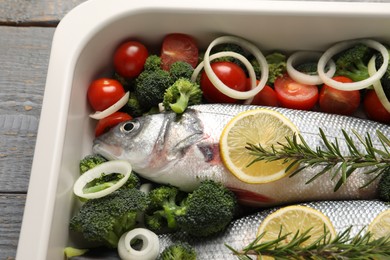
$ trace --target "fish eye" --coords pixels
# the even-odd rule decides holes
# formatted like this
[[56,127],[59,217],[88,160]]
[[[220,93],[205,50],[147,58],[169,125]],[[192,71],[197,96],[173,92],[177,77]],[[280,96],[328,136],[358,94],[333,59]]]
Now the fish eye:
[[122,132],[128,134],[126,133],[131,133],[133,131],[138,129],[139,127],[139,122],[137,120],[133,120],[128,122],[127,122],[122,125],[121,130]]

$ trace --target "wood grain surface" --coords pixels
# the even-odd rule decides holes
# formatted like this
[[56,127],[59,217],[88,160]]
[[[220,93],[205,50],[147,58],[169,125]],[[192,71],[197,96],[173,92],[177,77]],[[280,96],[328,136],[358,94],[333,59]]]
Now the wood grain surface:
[[86,0],[0,0],[0,146],[0,260],[9,260],[15,258],[28,186],[38,127],[52,39],[56,26],[63,16],[73,8]]
[[0,0],[0,25],[35,26],[53,26],[57,25],[60,19],[67,13],[76,6],[85,1],[85,0],[12,0]]
[[30,171],[42,102],[47,68],[48,64],[51,41],[55,28],[27,27],[0,27],[0,28],[0,47],[1,66],[0,73],[0,137],[0,192],[26,192],[29,178]]

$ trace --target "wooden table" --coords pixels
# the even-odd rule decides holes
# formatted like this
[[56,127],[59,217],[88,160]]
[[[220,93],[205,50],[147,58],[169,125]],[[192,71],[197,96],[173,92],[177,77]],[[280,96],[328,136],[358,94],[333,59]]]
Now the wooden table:
[[[55,28],[61,18],[74,7],[87,0],[0,0],[0,146],[0,260],[15,258],[31,168],[43,96],[52,39]],[[370,0],[374,2],[387,2],[380,0]]]
[[15,259],[16,252],[26,196],[33,157],[39,119],[40,115],[52,39],[55,28],[61,18],[74,7],[86,0],[38,0],[34,1],[20,0],[0,0],[0,145],[0,259]]

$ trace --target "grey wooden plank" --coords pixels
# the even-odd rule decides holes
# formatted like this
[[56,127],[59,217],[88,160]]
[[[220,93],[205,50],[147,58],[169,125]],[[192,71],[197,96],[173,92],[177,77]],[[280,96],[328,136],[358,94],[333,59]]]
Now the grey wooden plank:
[[0,26],[0,62],[0,165],[0,192],[26,192],[28,184],[36,138],[38,124],[41,108],[45,83],[51,43],[54,31],[54,28],[46,28],[32,27],[28,28],[18,27],[5,27]]
[[26,195],[22,194],[0,194],[0,255],[0,259],[8,260],[15,259],[17,247],[21,225],[22,221],[23,213],[26,197]]
[[51,26],[55,26],[61,18],[73,8],[86,0],[42,0],[38,1],[18,0],[0,0],[0,24],[5,25],[30,25]]

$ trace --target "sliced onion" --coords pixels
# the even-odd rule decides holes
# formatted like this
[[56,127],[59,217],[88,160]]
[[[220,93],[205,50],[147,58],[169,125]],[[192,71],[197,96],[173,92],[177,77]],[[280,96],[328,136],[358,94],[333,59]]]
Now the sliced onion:
[[[256,75],[253,67],[246,57],[238,53],[229,51],[222,51],[224,52],[219,52],[209,56],[209,60],[211,61],[219,58],[226,57],[232,57],[237,59],[241,61],[245,66],[248,72],[250,80],[251,86],[252,88],[256,87]],[[195,82],[199,74],[204,67],[204,61],[200,62],[193,72],[191,79],[191,81]]]
[[[76,181],[73,188],[75,195],[82,198],[89,199],[95,199],[103,197],[113,192],[118,189],[125,184],[129,177],[132,171],[132,167],[130,163],[126,161],[120,160],[115,160],[111,161],[105,162],[87,171],[80,176]],[[84,193],[83,189],[87,184],[95,179],[100,177],[104,173],[105,175],[118,173],[124,175],[121,179],[112,186],[100,191],[92,193]]]
[[[222,51],[209,56],[209,60],[211,61],[219,58],[226,57],[232,57],[237,59],[241,61],[246,67],[248,71],[250,79],[251,79],[251,83],[256,84],[256,76],[253,67],[246,57],[238,53],[230,51]],[[198,64],[198,65],[194,70],[192,75],[191,77],[191,81],[195,82],[199,74],[204,67],[204,61],[203,61]]]
[[[253,97],[262,90],[266,83],[268,79],[268,64],[264,56],[258,48],[253,44],[243,39],[237,37],[231,36],[222,36],[212,41],[205,52],[203,64],[205,72],[207,75],[211,83],[222,93],[232,98],[241,100],[245,99],[249,99]],[[246,91],[239,91],[232,89],[227,86],[218,78],[214,72],[211,67],[210,60],[210,55],[211,49],[215,46],[224,43],[229,43],[236,44],[251,52],[256,59],[259,63],[261,70],[261,77],[258,85],[250,90]],[[251,78],[251,84],[253,87],[256,83]]]
[[[147,260],[154,260],[158,258],[159,252],[159,240],[157,235],[151,231],[147,229],[143,228],[136,228],[122,235],[118,243],[117,251],[119,255],[122,260],[136,260],[140,259]],[[139,239],[142,240],[142,246],[140,250],[132,248],[130,242],[135,239]]]
[[[385,109],[390,113],[390,103],[383,89],[383,87],[380,80],[373,82],[373,86],[378,98]],[[375,64],[376,56],[374,55],[370,60],[368,64],[368,72],[370,76],[374,75],[377,72]]]
[[130,93],[128,91],[125,95],[114,104],[109,107],[103,111],[97,111],[93,114],[88,115],[91,117],[91,118],[99,120],[104,118],[116,112],[124,106],[128,102]]
[[356,39],[358,40],[353,40],[341,42],[334,45],[324,52],[319,61],[317,70],[318,74],[325,84],[332,87],[340,90],[344,90],[348,91],[364,89],[372,85],[376,81],[380,80],[380,79],[385,73],[387,69],[388,63],[384,62],[376,73],[368,78],[361,81],[349,83],[344,83],[336,81],[331,78],[332,76],[326,74],[325,69],[326,65],[331,58],[336,54],[351,47],[356,44],[361,43],[380,52],[383,57],[383,61],[389,60],[389,54],[385,46],[379,42],[374,40],[368,39]]
[[162,102],[161,101],[158,105],[158,108],[159,112],[164,112],[165,110],[165,108]]
[[153,188],[153,184],[151,183],[145,183],[141,185],[139,189],[141,191],[146,194],[148,194]]
[[[303,84],[314,85],[318,85],[323,83],[322,79],[317,75],[309,75],[299,71],[294,68],[297,64],[307,61],[316,61],[320,58],[322,54],[321,52],[307,51],[299,51],[294,53],[288,58],[286,63],[287,71],[290,77],[294,80],[298,82]],[[336,70],[336,66],[333,60],[329,60],[329,69],[326,73],[328,77],[332,77]]]

